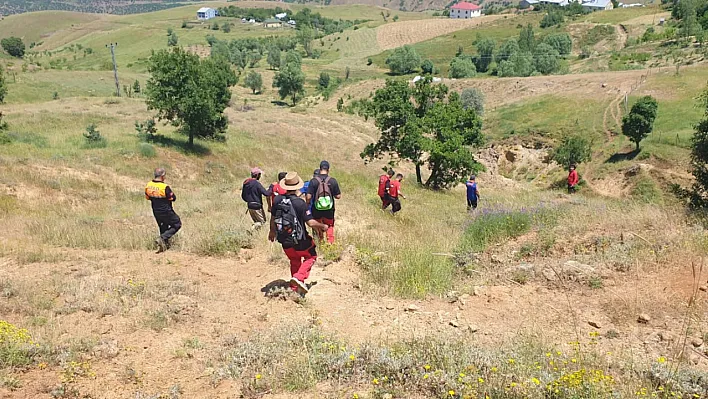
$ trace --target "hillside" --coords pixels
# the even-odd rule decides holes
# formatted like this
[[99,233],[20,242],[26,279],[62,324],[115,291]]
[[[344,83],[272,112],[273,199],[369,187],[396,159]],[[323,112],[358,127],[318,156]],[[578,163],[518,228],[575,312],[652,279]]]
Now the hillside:
[[[363,5],[307,6],[325,18],[366,21],[313,40],[320,58],[308,58],[301,43],[296,44],[306,78],[304,97],[294,106],[284,103],[272,85],[276,71],[263,60],[243,68],[225,112],[229,122],[225,140],[196,140],[193,147],[173,125],[158,122],[156,137],[139,136],[135,125],[155,116],[146,106],[147,64],[153,50],[166,49],[168,28],[179,35],[178,45],[209,58],[208,34],[218,40],[257,39],[249,43],[297,37],[296,29],[269,29],[234,18],[217,17],[218,30],[194,20],[195,4],[135,15],[105,15],[47,11],[9,16],[0,21],[0,37],[16,35],[33,44],[23,59],[0,55],[9,90],[0,111],[9,128],[0,132],[0,373],[0,398],[212,399],[225,398],[492,398],[509,399],[708,398],[708,292],[706,222],[675,197],[671,184],[690,185],[689,145],[695,126],[705,114],[696,101],[706,89],[708,73],[699,43],[678,44],[672,39],[638,40],[650,26],[664,32],[651,18],[667,11],[650,7],[597,13],[564,20],[560,25],[541,30],[539,13],[486,17],[470,21],[457,21]],[[475,87],[483,93],[482,142],[473,153],[485,169],[476,175],[480,191],[479,209],[467,213],[463,184],[438,192],[416,185],[414,164],[400,161],[395,170],[404,174],[402,211],[395,216],[382,212],[376,184],[388,158],[364,163],[359,154],[381,134],[372,120],[357,115],[356,105],[392,79],[411,80],[419,71],[391,77],[385,61],[396,47],[407,44],[440,69],[441,83],[456,92]],[[263,169],[265,186],[287,169],[308,178],[324,158],[344,193],[336,206],[336,244],[319,244],[309,292],[304,299],[288,293],[289,263],[279,244],[268,242],[266,229],[254,230],[241,197],[242,184],[254,165]],[[530,23],[539,42],[552,33],[568,33],[574,42],[571,53],[560,60],[567,68],[560,74],[502,77],[486,71],[471,78],[448,79],[449,63],[458,53],[477,56],[477,35],[493,39],[498,46],[519,34]],[[155,255],[156,224],[143,190],[156,167],[165,167],[183,225],[169,251]],[[630,106],[644,94],[658,99],[654,130],[642,143],[639,153],[621,131],[625,95]],[[591,141],[591,158],[577,167],[582,179],[578,193],[571,195],[565,189],[567,170],[549,158],[553,149],[571,134]],[[116,52],[122,97],[116,97],[107,43],[118,42]],[[305,9],[306,5],[269,2],[236,2],[240,7]],[[257,95],[243,83],[249,72],[260,73],[264,86]],[[91,145],[83,135],[92,124],[106,141]],[[335,83],[327,94],[319,86],[322,71]],[[142,92],[126,91],[137,82]]]
[[0,3],[0,15],[8,15],[39,11],[46,11],[50,10],[89,13],[130,14],[142,13],[177,7],[186,3],[192,3],[195,1],[175,0],[144,0],[139,2],[131,1],[113,0],[109,1],[97,0],[14,0],[2,0]]

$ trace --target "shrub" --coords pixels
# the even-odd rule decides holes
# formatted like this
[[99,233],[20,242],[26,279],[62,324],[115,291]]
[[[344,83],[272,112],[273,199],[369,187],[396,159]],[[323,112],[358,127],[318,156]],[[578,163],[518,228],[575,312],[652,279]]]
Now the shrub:
[[585,137],[579,135],[564,137],[561,144],[552,151],[550,155],[554,161],[563,166],[567,166],[571,164],[577,164],[591,160],[591,155],[592,143]]
[[473,62],[468,58],[455,57],[450,63],[449,78],[465,78],[472,77],[476,75],[476,68]]
[[254,71],[250,71],[247,75],[244,82],[245,85],[252,90],[253,94],[256,94],[257,92],[261,92],[263,84],[262,78],[261,74]]
[[86,141],[86,147],[91,148],[103,148],[107,146],[107,141],[100,133],[97,129],[95,124],[91,124],[87,126],[86,131],[83,135]]
[[34,357],[37,353],[37,344],[34,343],[29,333],[26,329],[21,329],[6,321],[0,319],[0,368],[10,368],[26,366],[32,363]]
[[534,52],[534,64],[537,71],[545,75],[554,73],[558,71],[560,67],[560,57],[559,52],[549,45],[545,43],[537,45]]
[[52,98],[54,100],[58,100],[60,97],[58,92],[56,90],[54,93],[53,91]]
[[563,12],[559,10],[549,9],[545,16],[541,19],[540,26],[542,28],[546,28],[554,26],[559,25],[563,22],[564,17],[563,16]]
[[146,141],[150,141],[153,140],[157,132],[156,122],[152,117],[143,122],[135,121],[135,129],[139,138]]
[[548,44],[557,51],[561,55],[570,55],[572,48],[572,39],[568,33],[556,33],[548,35],[544,39],[544,43]]
[[194,250],[197,254],[207,256],[222,256],[231,253],[237,253],[243,248],[252,248],[253,244],[253,238],[247,231],[241,230],[234,230],[229,229],[213,232],[212,235],[205,235],[200,237],[196,240]]
[[138,151],[140,155],[146,158],[154,158],[156,155],[156,151],[153,145],[152,145],[148,143],[139,143],[138,147]]
[[434,69],[434,65],[432,61],[428,59],[426,59],[421,65],[421,70],[423,74],[425,74],[429,75],[433,73]]
[[475,88],[465,88],[462,92],[460,97],[462,104],[465,109],[474,109],[477,115],[484,115],[484,95],[479,89]]
[[320,89],[325,89],[329,86],[330,82],[330,76],[329,74],[325,72],[321,72],[318,81],[318,85]]
[[25,55],[25,45],[21,38],[12,36],[13,37],[7,37],[0,40],[0,46],[10,55],[14,57],[21,58]]

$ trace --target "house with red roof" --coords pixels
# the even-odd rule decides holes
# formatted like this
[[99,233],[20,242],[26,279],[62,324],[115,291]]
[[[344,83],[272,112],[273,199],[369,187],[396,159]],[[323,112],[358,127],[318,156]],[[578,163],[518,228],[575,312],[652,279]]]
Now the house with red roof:
[[478,5],[473,3],[467,2],[462,1],[450,7],[449,17],[453,19],[467,19],[476,17],[480,17],[482,14],[482,8]]

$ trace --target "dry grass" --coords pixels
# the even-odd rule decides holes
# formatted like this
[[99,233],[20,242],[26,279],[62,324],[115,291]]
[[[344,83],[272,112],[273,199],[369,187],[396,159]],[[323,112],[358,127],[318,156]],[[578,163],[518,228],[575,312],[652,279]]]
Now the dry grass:
[[393,49],[408,44],[413,44],[427,40],[459,30],[466,29],[475,26],[493,21],[501,16],[486,16],[469,20],[451,19],[436,19],[391,23],[379,27],[376,32],[378,45],[381,49],[386,50]]

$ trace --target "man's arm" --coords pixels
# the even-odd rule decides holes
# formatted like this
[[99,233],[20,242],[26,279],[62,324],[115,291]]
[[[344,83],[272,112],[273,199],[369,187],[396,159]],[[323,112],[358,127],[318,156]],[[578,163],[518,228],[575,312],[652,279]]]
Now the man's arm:
[[268,189],[266,190],[260,182],[258,182],[259,190],[261,195],[268,197],[272,195],[273,191],[273,185],[270,185]]
[[314,183],[315,179],[311,179],[310,184],[309,183],[307,192],[305,196],[306,201],[308,204],[311,203],[313,197],[316,192],[315,185]]
[[480,196],[479,191],[477,187],[475,187],[475,193],[478,199],[480,198]]
[[170,201],[176,201],[176,196],[169,186],[167,186],[165,190],[166,198]]
[[271,216],[270,225],[270,229],[269,233],[268,238],[270,242],[274,242],[276,237],[276,231],[275,218]]
[[335,179],[334,181],[331,188],[332,190],[332,194],[335,199],[341,199],[341,191],[337,181]]
[[[319,222],[313,219],[306,221],[307,225],[312,228],[325,232],[330,227],[327,225]],[[274,223],[272,220],[270,222]]]

